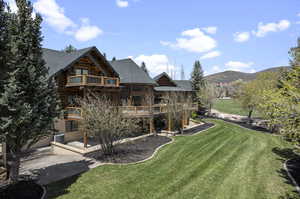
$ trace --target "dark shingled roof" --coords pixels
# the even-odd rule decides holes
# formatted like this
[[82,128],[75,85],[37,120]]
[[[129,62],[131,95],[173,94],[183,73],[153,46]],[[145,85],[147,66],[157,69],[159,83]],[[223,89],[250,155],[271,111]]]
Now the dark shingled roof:
[[121,59],[123,60],[119,60],[111,61],[110,63],[116,72],[119,74],[120,78],[120,83],[124,83],[127,84],[131,83],[142,84],[147,84],[156,85],[156,83],[153,79],[149,77],[149,75],[138,66],[133,60],[129,59]]
[[172,82],[177,86],[164,86],[154,87],[155,91],[193,91],[192,86],[192,84],[190,80],[172,80],[170,76],[166,73],[164,72],[160,74],[153,78],[156,81],[158,81],[161,77],[165,76]]
[[49,69],[49,75],[51,76],[68,66],[94,48],[95,47],[88,47],[90,48],[86,48],[74,51],[75,52],[68,53],[61,51],[54,50],[45,48],[43,50],[43,59],[44,59],[46,63],[46,67],[50,68]]
[[192,82],[189,80],[174,80],[174,81],[177,85],[179,87],[185,90],[186,91],[193,91]]

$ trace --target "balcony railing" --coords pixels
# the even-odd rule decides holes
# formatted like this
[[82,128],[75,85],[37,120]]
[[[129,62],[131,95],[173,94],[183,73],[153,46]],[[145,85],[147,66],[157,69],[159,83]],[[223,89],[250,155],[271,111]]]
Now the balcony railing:
[[[122,112],[124,115],[135,116],[148,116],[158,114],[167,113],[170,108],[173,106],[169,106],[165,104],[155,104],[157,105],[147,106],[121,106],[119,107]],[[65,119],[74,120],[78,119],[82,119],[82,112],[81,108],[77,107],[67,107],[65,111]],[[175,106],[183,106],[178,109],[180,110],[197,110],[197,104],[178,104]]]
[[119,78],[109,77],[100,76],[88,75],[77,75],[75,76],[70,76],[67,78],[67,82],[66,87],[81,86],[98,86],[115,87],[119,87]]
[[78,107],[67,107],[64,112],[64,118],[67,119],[74,120],[78,120],[82,119],[82,109]]

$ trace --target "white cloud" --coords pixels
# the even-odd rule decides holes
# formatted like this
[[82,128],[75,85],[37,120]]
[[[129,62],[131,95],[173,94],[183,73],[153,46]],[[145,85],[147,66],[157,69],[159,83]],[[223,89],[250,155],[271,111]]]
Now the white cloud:
[[255,73],[257,71],[255,69],[251,69],[250,72],[251,73]]
[[64,14],[64,9],[60,7],[59,6],[56,2],[55,0],[37,0],[33,5],[35,10],[41,14],[42,14],[46,22],[51,26],[57,30],[61,32],[63,32],[70,28],[72,28],[76,27],[76,24],[69,18]]
[[43,16],[47,24],[48,24],[56,30],[56,31],[61,32],[67,35],[72,36],[78,41],[84,42],[95,38],[102,34],[103,32],[100,28],[94,25],[90,25],[89,19],[87,18],[82,18],[81,21],[81,25],[79,26],[66,16],[64,12],[64,9],[57,4],[56,0],[37,0],[33,5],[35,10]]
[[206,27],[202,28],[204,31],[210,34],[216,34],[217,31],[217,27],[213,26],[209,26],[211,27]]
[[217,73],[217,72],[221,72],[221,68],[217,65],[214,65],[212,68],[212,72]]
[[184,31],[180,34],[184,37],[178,38],[177,38],[175,43],[170,42],[166,41],[161,41],[160,43],[165,46],[169,46],[169,47],[182,49],[186,50],[190,52],[200,53],[207,52],[213,49],[217,46],[217,41],[200,30],[200,28],[194,28],[196,29],[192,29]]
[[150,56],[144,55],[139,55],[138,57],[134,58],[134,61],[139,65],[141,65],[142,62],[145,62],[147,68],[150,72],[151,75],[154,76],[164,72],[170,73],[170,71],[177,71],[177,68],[172,64],[171,64],[169,59],[166,55],[162,54],[156,54],[152,55],[148,55]]
[[129,5],[128,1],[122,0],[116,0],[116,3],[118,7],[123,8],[130,6]]
[[252,31],[253,34],[258,37],[262,37],[266,36],[269,32],[276,32],[283,31],[289,28],[291,24],[288,20],[282,20],[277,23],[269,23],[265,24],[261,22],[258,25],[257,31]]
[[254,70],[250,67],[254,65],[254,63],[253,62],[249,62],[245,63],[245,62],[234,61],[230,61],[226,63],[225,64],[226,68],[227,66],[226,70],[238,71],[243,72],[250,72]]
[[7,0],[8,6],[9,4],[10,10],[14,13],[16,13],[18,10],[15,0]]
[[206,59],[208,59],[220,56],[221,54],[221,52],[219,51],[214,51],[207,53],[200,57],[201,60]]
[[248,32],[237,32],[235,33],[234,34],[234,40],[237,42],[245,42],[249,40],[250,38],[250,33]]
[[82,18],[81,21],[82,21],[82,25],[80,27],[75,33],[74,35],[76,40],[83,42],[91,40],[97,37],[103,33],[103,31],[99,28],[96,26],[90,25],[89,20],[88,18]]
[[222,71],[221,67],[217,65],[213,65],[213,66],[208,69],[209,70],[204,70],[204,75],[207,76],[205,75],[210,75],[216,73],[222,72]]

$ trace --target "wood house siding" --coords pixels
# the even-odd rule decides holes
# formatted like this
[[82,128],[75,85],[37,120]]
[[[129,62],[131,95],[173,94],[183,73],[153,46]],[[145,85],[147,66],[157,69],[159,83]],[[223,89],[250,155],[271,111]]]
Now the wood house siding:
[[[76,70],[81,69],[88,70],[88,75],[99,76],[113,77],[117,77],[117,76],[106,62],[97,57],[92,51],[91,53],[90,53],[74,62],[74,63],[65,70],[57,74],[57,76],[55,77],[58,88],[58,91],[63,108],[69,105],[68,100],[68,96],[73,96],[84,97],[85,93],[83,87],[69,87],[71,88],[66,87],[66,86],[68,82],[68,77],[78,75],[77,73],[76,75]],[[104,88],[98,88],[104,92],[110,92],[110,89]],[[115,101],[117,97],[113,97]],[[111,89],[114,91],[117,89]],[[89,89],[93,90],[92,88]]]
[[[134,84],[125,84],[127,85],[122,85],[124,86],[121,91],[121,96],[122,104],[133,106],[138,104],[140,106],[146,106],[151,105],[155,102],[152,100],[154,95],[153,86],[148,85]],[[135,102],[135,99],[139,98],[140,98],[140,103]]]
[[171,81],[170,80],[168,77],[165,76],[163,76],[157,80],[157,83],[161,86],[177,86]]

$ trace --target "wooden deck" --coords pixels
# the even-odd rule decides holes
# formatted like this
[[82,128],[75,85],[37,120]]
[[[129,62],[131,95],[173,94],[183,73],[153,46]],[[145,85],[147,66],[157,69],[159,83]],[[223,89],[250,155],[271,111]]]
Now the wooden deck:
[[119,87],[119,78],[109,77],[102,76],[88,75],[76,75],[74,76],[70,76],[67,78],[67,82],[66,87],[86,86],[92,86],[109,87]]
[[[119,107],[123,114],[127,116],[142,117],[144,117],[167,113],[169,108],[167,105],[163,104],[155,104],[157,105],[147,106],[121,106]],[[65,110],[64,115],[65,119],[70,120],[78,120],[82,119],[82,109],[78,107],[67,107]],[[194,104],[180,104],[182,110],[191,110],[189,111],[197,110],[197,104],[193,103]]]

